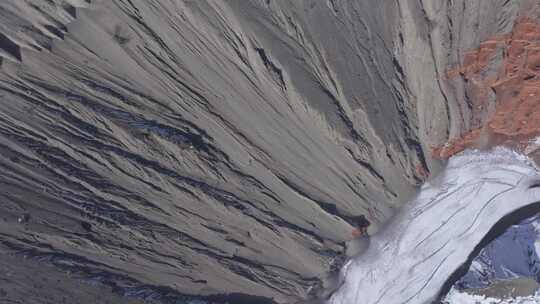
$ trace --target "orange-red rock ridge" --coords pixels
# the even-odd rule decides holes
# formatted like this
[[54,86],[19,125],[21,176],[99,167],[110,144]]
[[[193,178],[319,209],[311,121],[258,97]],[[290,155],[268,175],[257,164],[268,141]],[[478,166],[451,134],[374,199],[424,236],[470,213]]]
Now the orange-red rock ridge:
[[[511,33],[494,37],[480,44],[478,49],[465,54],[462,65],[454,69],[447,71],[446,76],[450,79],[460,76],[471,84],[470,95],[472,102],[471,124],[472,129],[458,138],[453,139],[442,146],[433,149],[433,155],[437,158],[445,159],[467,148],[483,148],[498,145],[503,145],[512,147],[522,151],[526,148],[531,139],[540,135],[540,22],[526,17],[522,17],[516,22]],[[502,64],[497,68],[495,73],[489,73],[491,60],[502,51]],[[495,109],[486,117],[490,100],[490,94],[495,94]]]

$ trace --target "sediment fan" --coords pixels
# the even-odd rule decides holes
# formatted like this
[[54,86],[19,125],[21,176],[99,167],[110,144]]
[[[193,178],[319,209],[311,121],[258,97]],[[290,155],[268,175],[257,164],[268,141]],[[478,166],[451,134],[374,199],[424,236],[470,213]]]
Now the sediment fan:
[[334,304],[345,303],[382,303],[386,304],[401,303],[431,303],[443,297],[455,281],[465,274],[471,261],[481,248],[512,224],[534,214],[540,210],[540,201],[539,172],[523,158],[507,150],[499,149],[492,154],[472,152],[451,159],[446,172],[430,183],[426,183],[418,197],[404,207],[388,227],[375,236],[366,252],[348,265],[344,271],[346,277],[344,285],[335,293],[330,302]]

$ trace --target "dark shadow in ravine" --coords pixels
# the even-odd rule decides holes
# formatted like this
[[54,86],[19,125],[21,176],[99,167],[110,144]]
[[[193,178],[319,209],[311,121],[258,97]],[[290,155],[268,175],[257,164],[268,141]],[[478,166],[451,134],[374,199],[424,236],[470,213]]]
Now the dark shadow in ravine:
[[1,33],[0,34],[0,49],[19,61],[19,62],[22,61],[22,57],[21,52],[19,45],[18,45],[5,35]]
[[[475,247],[473,251],[469,255],[466,261],[450,275],[440,290],[435,303],[440,303],[448,293],[456,282],[467,273],[473,261],[479,254],[481,250],[494,240],[505,232],[509,227],[535,215],[540,212],[540,202],[535,202],[520,208],[504,216],[495,224]],[[528,189],[537,188],[539,184],[539,182],[529,187]]]

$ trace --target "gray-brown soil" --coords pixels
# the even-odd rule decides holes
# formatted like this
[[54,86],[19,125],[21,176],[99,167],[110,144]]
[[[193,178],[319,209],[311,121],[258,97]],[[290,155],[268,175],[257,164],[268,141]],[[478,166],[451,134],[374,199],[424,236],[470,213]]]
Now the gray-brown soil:
[[[33,262],[60,267],[56,262],[42,258],[53,256],[76,268],[82,278],[101,273],[110,281],[124,281],[147,290],[175,295],[215,295],[258,296],[260,301],[290,302],[307,297],[344,255],[344,242],[353,238],[356,216],[363,215],[372,223],[367,232],[373,233],[443,164],[431,158],[431,149],[469,128],[465,81],[443,82],[446,67],[459,61],[464,50],[472,49],[489,36],[510,31],[520,9],[529,1],[511,0],[295,1],[254,0],[208,1],[158,0],[0,0],[0,243],[14,252],[26,252]],[[125,285],[117,284],[120,293],[126,293]],[[79,286],[74,278],[65,286]],[[91,297],[94,289],[81,287]],[[17,260],[21,268],[27,260]]]

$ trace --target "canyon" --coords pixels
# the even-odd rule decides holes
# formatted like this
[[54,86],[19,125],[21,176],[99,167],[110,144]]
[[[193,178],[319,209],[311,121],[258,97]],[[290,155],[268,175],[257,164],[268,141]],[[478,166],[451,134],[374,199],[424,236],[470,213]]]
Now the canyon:
[[[427,185],[447,170],[447,164],[469,150],[486,151],[501,146],[540,161],[540,119],[540,2],[531,0],[300,0],[238,0],[214,1],[162,0],[4,0],[0,2],[0,260],[0,282],[13,287],[0,289],[0,301],[43,303],[43,296],[52,304],[78,299],[119,303],[294,303],[318,298],[328,278],[336,274],[353,254],[347,253],[351,243],[364,234],[377,238]],[[58,282],[39,283],[42,277],[54,278]]]

